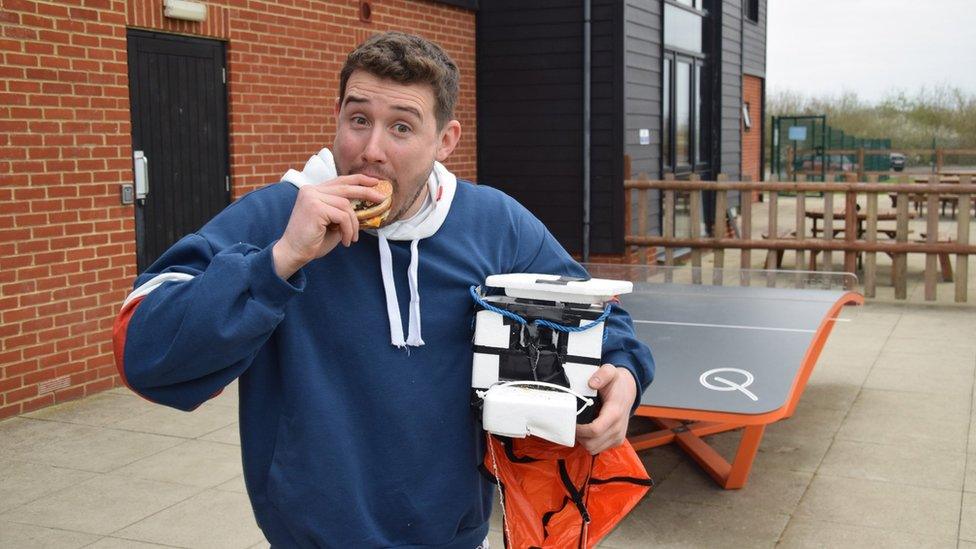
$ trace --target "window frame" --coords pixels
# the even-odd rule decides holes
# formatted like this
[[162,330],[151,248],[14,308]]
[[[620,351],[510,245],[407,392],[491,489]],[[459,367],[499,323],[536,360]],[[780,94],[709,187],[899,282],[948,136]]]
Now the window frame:
[[[705,54],[691,54],[671,49],[663,51],[661,64],[662,78],[661,117],[661,173],[672,173],[678,175],[710,171],[712,151],[709,140],[709,118],[707,110],[709,104],[708,83],[708,65]],[[688,103],[690,114],[688,143],[690,163],[678,163],[676,157],[677,149],[677,122],[676,115],[677,65],[680,61],[690,66],[688,88]],[[665,66],[670,64],[670,73],[664,77]],[[696,102],[696,81],[699,98],[700,106]],[[695,145],[700,137],[701,150]],[[665,105],[669,111],[666,119],[665,115]],[[664,84],[666,79],[668,84],[666,90]],[[666,144],[669,150],[663,150]]]

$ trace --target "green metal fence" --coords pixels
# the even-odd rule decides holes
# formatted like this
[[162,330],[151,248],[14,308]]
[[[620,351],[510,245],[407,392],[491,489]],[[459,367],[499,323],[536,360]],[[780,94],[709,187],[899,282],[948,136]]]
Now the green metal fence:
[[858,158],[858,150],[891,149],[891,139],[861,138],[831,127],[826,122],[826,115],[793,115],[772,117],[772,134],[770,154],[770,171],[782,181],[790,180],[795,181],[798,175],[805,175],[809,181],[823,181],[840,179],[846,172],[861,173],[868,171],[887,171],[891,169],[889,155],[864,155],[862,159]]

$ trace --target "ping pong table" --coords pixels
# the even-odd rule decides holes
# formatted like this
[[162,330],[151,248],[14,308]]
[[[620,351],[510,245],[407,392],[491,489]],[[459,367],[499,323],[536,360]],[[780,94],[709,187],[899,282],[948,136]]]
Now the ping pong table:
[[[863,303],[863,296],[845,289],[814,289],[662,283],[647,283],[647,266],[587,266],[592,276],[630,279],[635,282],[635,293],[620,296],[621,306],[631,314],[638,337],[650,346],[657,366],[654,382],[643,394],[636,414],[651,419],[660,429],[628,438],[637,451],[674,442],[689,455],[723,488],[734,489],[744,487],[767,425],[792,415],[842,306]],[[735,456],[731,463],[705,442],[702,437],[740,428],[744,430]]]

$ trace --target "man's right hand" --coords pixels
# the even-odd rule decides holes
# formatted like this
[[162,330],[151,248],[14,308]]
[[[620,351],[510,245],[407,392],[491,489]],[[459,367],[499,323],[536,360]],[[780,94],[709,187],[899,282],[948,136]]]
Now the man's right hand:
[[347,247],[358,240],[359,224],[350,201],[356,199],[379,203],[385,196],[371,188],[380,180],[364,175],[356,174],[338,177],[330,181],[299,188],[296,202],[284,233],[272,249],[276,273],[283,279],[287,279],[309,262],[325,255],[337,246],[340,241]]

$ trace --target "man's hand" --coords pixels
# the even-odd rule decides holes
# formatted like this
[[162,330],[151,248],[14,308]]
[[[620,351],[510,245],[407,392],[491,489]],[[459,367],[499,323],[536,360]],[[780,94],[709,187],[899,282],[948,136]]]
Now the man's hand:
[[599,416],[590,424],[577,425],[576,438],[593,456],[601,451],[621,445],[625,439],[631,410],[637,394],[637,382],[629,370],[609,364],[604,364],[590,377],[589,386],[597,390],[603,404]]
[[337,246],[340,241],[347,247],[358,240],[359,224],[350,200],[359,199],[379,203],[386,197],[371,188],[380,181],[368,176],[357,174],[338,177],[330,181],[301,187],[288,223],[283,235],[275,244],[272,251],[276,273],[283,279],[287,279],[307,263],[325,255]]

